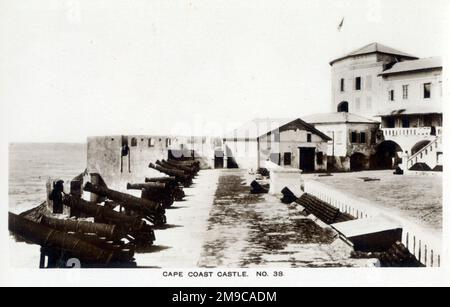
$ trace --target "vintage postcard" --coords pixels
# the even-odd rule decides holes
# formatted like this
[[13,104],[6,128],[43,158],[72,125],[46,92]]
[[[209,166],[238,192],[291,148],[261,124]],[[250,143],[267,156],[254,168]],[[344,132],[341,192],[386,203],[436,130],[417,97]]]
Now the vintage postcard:
[[[446,207],[445,118],[448,75],[446,71],[450,4],[444,0],[429,1],[409,0],[264,1],[174,0],[125,1],[111,0],[0,0],[0,95],[4,170],[2,180],[2,283],[9,285],[60,285],[228,286],[381,285],[449,285]],[[276,292],[247,294],[256,301],[276,301]],[[245,296],[232,292],[221,299],[244,300]],[[190,300],[189,295],[176,292],[172,301]],[[203,303],[209,299],[201,293],[191,298]]]

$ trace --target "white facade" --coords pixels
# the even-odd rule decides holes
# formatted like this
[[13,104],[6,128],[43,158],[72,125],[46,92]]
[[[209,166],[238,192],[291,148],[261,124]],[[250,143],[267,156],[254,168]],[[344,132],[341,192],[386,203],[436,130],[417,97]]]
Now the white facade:
[[[393,166],[400,161],[401,155],[406,154],[410,168],[414,163],[424,162],[432,168],[440,163],[442,159],[442,148],[441,144],[442,130],[442,64],[440,58],[428,58],[420,59],[389,47],[375,43],[366,46],[331,62],[332,70],[332,112],[343,111],[370,118],[377,119],[381,122],[381,129],[374,161],[382,160],[377,167]],[[335,135],[344,129],[343,125],[333,126],[328,125],[319,129],[334,131]],[[342,156],[344,149],[342,144],[337,145],[334,141],[335,156]],[[430,155],[430,148],[436,150]],[[351,153],[347,146],[347,156]]]

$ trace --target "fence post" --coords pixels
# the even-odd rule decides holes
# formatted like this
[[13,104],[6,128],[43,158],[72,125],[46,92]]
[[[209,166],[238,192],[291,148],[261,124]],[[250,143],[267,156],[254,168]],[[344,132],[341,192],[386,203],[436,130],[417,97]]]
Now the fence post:
[[421,262],[421,253],[422,255],[421,246],[421,240],[419,240],[419,244],[418,257],[419,262]]

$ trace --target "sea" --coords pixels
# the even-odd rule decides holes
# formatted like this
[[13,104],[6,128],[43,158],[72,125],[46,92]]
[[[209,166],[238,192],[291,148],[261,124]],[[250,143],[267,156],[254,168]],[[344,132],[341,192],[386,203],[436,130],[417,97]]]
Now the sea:
[[46,183],[49,178],[54,179],[61,179],[68,183],[72,179],[86,169],[87,156],[85,143],[10,143],[9,148],[9,210],[17,214],[30,209],[42,203],[46,198]]

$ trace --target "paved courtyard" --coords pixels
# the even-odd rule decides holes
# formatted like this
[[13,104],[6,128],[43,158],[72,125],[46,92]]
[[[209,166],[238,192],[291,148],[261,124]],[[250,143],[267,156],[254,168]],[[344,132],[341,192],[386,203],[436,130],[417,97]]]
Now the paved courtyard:
[[[333,173],[332,176],[320,176],[317,174],[307,174],[303,175],[304,180],[313,179],[335,188],[340,191],[371,201],[382,207],[392,210],[408,219],[412,220],[421,225],[438,230],[442,230],[442,204],[443,200],[442,195],[442,190],[443,186],[442,177],[440,173],[433,175],[394,175],[392,170],[383,170],[381,171],[368,171],[345,173]],[[364,181],[362,177],[368,177],[374,179],[380,179],[375,181]]]

